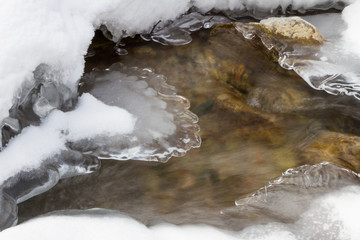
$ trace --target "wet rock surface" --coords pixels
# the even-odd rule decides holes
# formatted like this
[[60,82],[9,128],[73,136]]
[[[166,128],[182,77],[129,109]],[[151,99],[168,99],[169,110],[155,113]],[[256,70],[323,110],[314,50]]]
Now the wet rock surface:
[[275,38],[297,43],[304,44],[314,45],[315,44],[322,44],[325,40],[324,38],[314,26],[300,17],[281,17],[277,18],[273,17],[275,18],[270,18],[262,20],[258,23],[251,23],[248,25],[253,26],[261,31],[265,32],[273,38]]
[[[84,209],[96,207],[115,209],[122,211],[148,224],[164,221],[178,224],[183,223],[205,223],[228,228],[219,214],[219,210],[232,206],[235,199],[262,187],[264,183],[278,176],[286,169],[306,163],[315,163],[326,160],[360,171],[358,160],[359,131],[355,128],[360,122],[360,116],[356,111],[360,106],[356,100],[346,96],[333,96],[312,89],[294,72],[282,69],[271,57],[265,48],[245,38],[233,24],[220,25],[211,31],[201,31],[193,34],[193,43],[183,46],[162,46],[154,43],[144,42],[138,38],[127,40],[128,56],[119,56],[113,52],[113,45],[100,37],[98,47],[93,48],[95,56],[87,58],[87,72],[94,67],[105,69],[115,62],[121,62],[131,66],[151,68],[167,77],[167,82],[178,89],[178,93],[190,99],[192,105],[190,110],[199,116],[200,134],[203,141],[201,148],[189,152],[185,157],[171,160],[165,164],[129,161],[125,162],[104,161],[100,170],[92,175],[63,180],[51,190],[19,205],[20,222],[45,212],[62,209]],[[86,90],[86,81],[82,86]]]

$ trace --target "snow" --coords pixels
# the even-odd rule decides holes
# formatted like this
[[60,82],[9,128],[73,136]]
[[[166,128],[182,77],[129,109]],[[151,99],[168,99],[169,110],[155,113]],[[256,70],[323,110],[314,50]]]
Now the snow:
[[344,44],[343,44],[348,51],[348,52],[352,52],[358,56],[360,56],[360,29],[358,25],[359,23],[360,1],[358,1],[353,4],[349,6],[344,9],[342,15],[343,19],[347,25],[347,29],[343,32],[343,38]]
[[32,126],[25,128],[21,134],[12,140],[0,155],[1,168],[0,169],[0,184],[12,176],[18,173],[22,170],[26,170],[39,168],[42,162],[66,149],[65,145],[67,142],[90,138],[100,135],[110,136],[128,134],[132,132],[134,128],[136,120],[132,115],[125,110],[114,106],[106,105],[89,94],[85,94],[80,97],[77,108],[73,111],[65,113],[55,109],[44,121],[40,126]]

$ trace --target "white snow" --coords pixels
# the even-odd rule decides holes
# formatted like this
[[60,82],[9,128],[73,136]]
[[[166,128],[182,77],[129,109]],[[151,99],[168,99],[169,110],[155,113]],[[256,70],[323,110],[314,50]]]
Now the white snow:
[[94,0],[85,1],[59,0],[50,1],[44,0],[31,0],[27,1],[17,0],[5,0],[1,2],[0,15],[0,29],[1,33],[0,44],[0,119],[6,117],[11,106],[16,93],[22,82],[32,78],[32,72],[39,64],[44,63],[62,72],[62,81],[75,91],[77,82],[83,73],[84,65],[84,56],[94,34],[94,30],[102,23],[115,26],[119,29],[125,29],[130,34],[146,30],[159,20],[174,18],[188,9],[188,1],[168,0],[157,1],[123,0],[104,0],[100,1]]
[[0,169],[0,184],[7,179],[23,170],[35,169],[39,167],[43,161],[66,149],[64,144],[70,141],[77,141],[83,139],[92,138],[99,135],[111,136],[131,133],[134,128],[136,120],[132,115],[125,110],[114,106],[106,105],[89,94],[84,94],[79,99],[78,107],[73,111],[65,113],[55,109],[44,121],[40,126],[32,126],[25,128],[21,134],[12,140],[0,155],[1,168]]
[[350,5],[343,10],[342,16],[344,20],[347,25],[347,29],[343,32],[343,37],[344,45],[348,52],[352,52],[358,56],[360,56],[360,30],[359,25],[360,19],[359,15],[360,9],[360,1],[356,1],[355,3]]
[[[257,7],[270,10],[280,6],[286,7],[291,4],[295,8],[309,8],[329,1],[323,0],[310,1],[294,0],[252,0],[248,1],[242,0],[197,0],[193,1],[187,0],[154,0],[150,1],[136,0],[104,0],[100,1],[94,0],[55,0],[51,1],[43,0],[2,0],[0,11],[0,30],[2,35],[0,39],[0,119],[5,118],[21,83],[32,78],[32,71],[42,62],[62,71],[62,81],[75,90],[77,81],[83,73],[84,63],[84,56],[90,43],[96,28],[101,24],[105,24],[114,34],[116,38],[120,36],[124,30],[130,35],[148,30],[160,20],[166,20],[173,19],[184,13],[192,6],[196,6],[203,12],[216,8],[217,9],[240,9],[247,8],[251,9]],[[352,14],[355,18],[347,18],[356,25],[356,15]],[[346,0],[345,3],[352,3],[354,0]],[[329,2],[340,2],[337,0],[332,0]]]
[[0,233],[0,239],[29,239],[46,240],[51,239],[56,240],[60,239],[73,240],[98,240],[96,239],[116,240],[120,239],[127,240],[154,240],[161,239],[166,240],[171,239],[175,240],[182,239],[196,240],[205,237],[209,240],[230,239],[236,239],[227,232],[208,226],[177,226],[169,224],[162,224],[149,228],[133,219],[118,212],[99,209],[94,209],[90,210],[59,213],[34,219],[30,221],[4,231]]

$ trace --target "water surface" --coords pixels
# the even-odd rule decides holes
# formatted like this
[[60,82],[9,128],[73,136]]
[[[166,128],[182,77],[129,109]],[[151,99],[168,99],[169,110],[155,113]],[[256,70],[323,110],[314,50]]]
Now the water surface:
[[[220,210],[234,206],[234,200],[258,189],[287,169],[295,166],[329,161],[359,172],[359,131],[356,127],[360,120],[357,110],[360,104],[353,98],[346,96],[334,96],[312,89],[295,73],[280,68],[277,62],[273,62],[262,47],[244,39],[234,28],[219,27],[211,31],[202,31],[192,34],[193,40],[190,44],[183,46],[164,46],[137,38],[126,40],[126,48],[129,54],[125,56],[120,56],[114,53],[113,44],[98,35],[90,48],[92,57],[86,58],[86,73],[91,72],[93,68],[104,69],[118,62],[126,65],[152,69],[167,78],[167,83],[176,87],[178,93],[191,101],[191,111],[198,115],[201,130],[202,146],[187,153],[185,157],[170,159],[167,163],[103,160],[101,169],[93,174],[61,180],[59,184],[49,191],[19,205],[19,217],[22,221],[53,210],[70,209],[104,208],[119,210],[147,224],[154,224],[162,221],[178,224],[204,223],[226,228],[231,228],[225,220],[230,216],[221,216]],[[85,81],[80,89],[83,93],[90,91],[91,87]]]

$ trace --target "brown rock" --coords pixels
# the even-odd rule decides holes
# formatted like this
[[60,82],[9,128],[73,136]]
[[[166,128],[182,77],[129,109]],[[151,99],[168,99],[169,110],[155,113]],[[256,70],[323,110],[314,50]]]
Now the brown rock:
[[313,138],[307,145],[302,148],[302,156],[304,160],[308,163],[317,163],[322,161],[326,161],[335,163],[351,169],[357,172],[360,172],[360,137],[354,135],[335,132],[327,131],[322,131]]
[[270,18],[260,21],[260,23],[249,23],[249,25],[253,26],[262,31],[270,35],[274,38],[293,41],[303,44],[312,45],[322,44],[324,42],[324,38],[314,26],[308,22],[299,17],[282,17],[278,18],[274,17],[275,18]]

